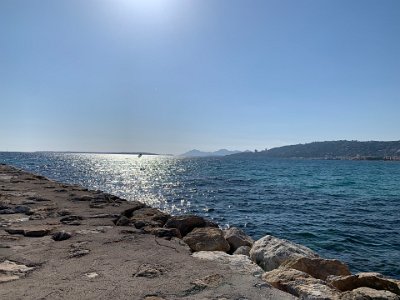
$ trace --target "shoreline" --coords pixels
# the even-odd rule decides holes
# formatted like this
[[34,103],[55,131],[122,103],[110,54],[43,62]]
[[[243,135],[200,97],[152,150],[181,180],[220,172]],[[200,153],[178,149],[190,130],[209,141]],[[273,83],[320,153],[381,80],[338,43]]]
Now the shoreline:
[[[128,201],[100,191],[94,191],[78,186],[61,183],[0,163],[0,295],[6,299],[35,299],[90,298],[107,299],[111,297],[142,299],[235,299],[242,296],[251,299],[292,299],[292,295],[310,299],[356,299],[360,295],[378,293],[390,299],[400,299],[399,281],[370,273],[362,273],[367,275],[351,275],[344,264],[336,260],[325,260],[306,247],[273,237],[267,236],[255,242],[243,232],[232,230],[221,231],[213,222],[197,216],[172,216],[136,201]],[[271,246],[281,248],[281,253],[271,253]],[[348,283],[346,287],[339,285],[344,281]],[[284,253],[286,259],[278,260]],[[329,279],[333,275],[338,278]]]

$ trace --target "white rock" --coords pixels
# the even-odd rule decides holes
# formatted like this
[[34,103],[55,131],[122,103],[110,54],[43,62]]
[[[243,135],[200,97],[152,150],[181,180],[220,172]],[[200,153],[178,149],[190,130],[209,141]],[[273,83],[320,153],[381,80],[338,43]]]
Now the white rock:
[[250,257],[252,261],[256,263],[262,268],[266,271],[270,271],[278,267],[287,260],[302,257],[309,257],[311,258],[318,257],[318,255],[310,249],[304,246],[296,244],[292,242],[282,239],[277,238],[270,235],[267,235],[260,239],[255,242],[252,247],[250,253]]
[[226,265],[232,270],[240,272],[246,274],[251,274],[258,277],[262,275],[265,272],[261,268],[252,262],[247,256],[243,255],[230,255],[220,251],[200,251],[192,254],[192,256],[200,259],[212,261]]

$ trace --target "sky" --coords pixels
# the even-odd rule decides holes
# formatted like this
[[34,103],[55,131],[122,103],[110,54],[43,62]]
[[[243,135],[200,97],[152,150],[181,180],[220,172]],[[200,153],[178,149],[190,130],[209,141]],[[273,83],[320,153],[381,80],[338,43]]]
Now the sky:
[[178,154],[194,148],[207,151],[220,149],[253,150],[306,142],[344,139],[355,140],[400,140],[400,0],[252,0],[57,0],[0,0],[0,151],[141,151]]

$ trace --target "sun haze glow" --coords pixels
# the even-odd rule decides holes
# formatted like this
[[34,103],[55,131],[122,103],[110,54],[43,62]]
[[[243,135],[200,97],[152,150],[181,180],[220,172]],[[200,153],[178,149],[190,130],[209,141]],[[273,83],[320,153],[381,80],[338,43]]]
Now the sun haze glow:
[[177,8],[178,5],[176,1],[168,0],[116,0],[112,1],[107,1],[108,4],[113,7],[120,16],[125,17],[138,17],[144,19],[146,19],[151,22],[157,21],[161,19],[170,18],[172,14]]

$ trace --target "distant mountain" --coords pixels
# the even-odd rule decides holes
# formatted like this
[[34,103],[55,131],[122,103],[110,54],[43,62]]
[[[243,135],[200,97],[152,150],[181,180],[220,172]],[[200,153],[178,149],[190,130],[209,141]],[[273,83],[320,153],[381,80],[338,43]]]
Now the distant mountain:
[[212,152],[206,152],[195,149],[193,150],[192,150],[180,155],[180,156],[187,157],[198,157],[217,156],[223,156],[240,153],[240,151],[231,151],[226,149],[222,149]]
[[365,142],[341,140],[339,141],[333,141],[317,142],[302,144],[292,145],[274,148],[257,152],[251,152],[235,154],[239,156],[261,156],[277,158],[305,158],[340,159],[377,159],[400,160],[400,141],[389,141],[385,142],[381,141],[369,141]]

